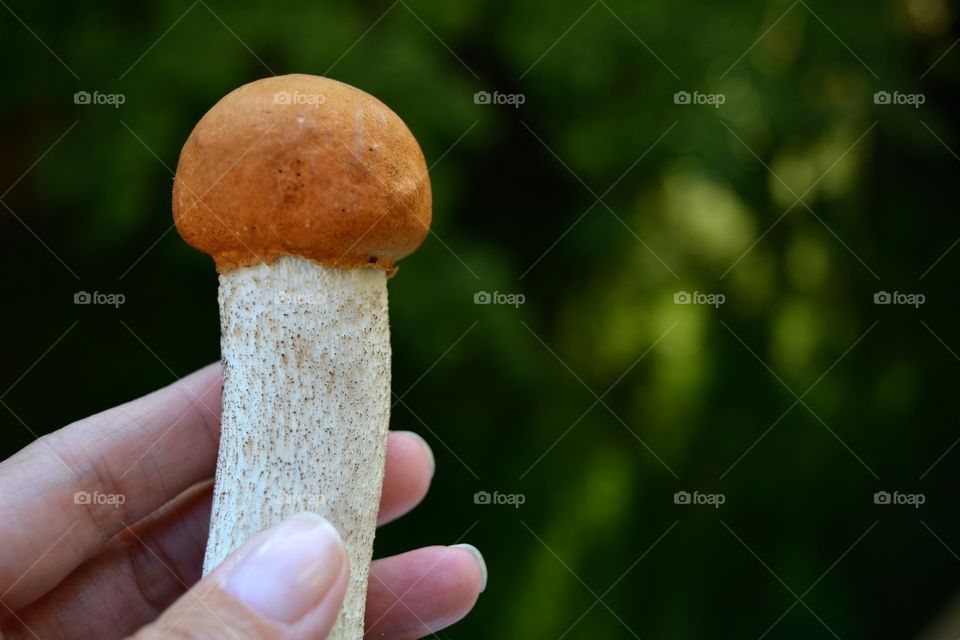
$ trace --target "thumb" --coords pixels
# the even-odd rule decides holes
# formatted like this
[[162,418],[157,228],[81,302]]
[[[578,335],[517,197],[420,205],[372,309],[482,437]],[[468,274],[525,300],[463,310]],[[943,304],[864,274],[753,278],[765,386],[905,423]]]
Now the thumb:
[[348,561],[343,544],[335,528],[326,520],[316,514],[302,513],[258,535],[234,553],[164,613],[161,617],[134,636],[135,640],[230,638],[234,640],[282,640],[305,638],[326,638],[337,617],[348,582]]

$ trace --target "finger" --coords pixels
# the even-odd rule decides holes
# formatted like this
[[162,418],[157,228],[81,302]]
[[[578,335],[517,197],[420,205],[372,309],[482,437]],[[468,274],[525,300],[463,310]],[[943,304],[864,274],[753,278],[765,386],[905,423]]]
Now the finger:
[[[24,629],[33,629],[38,637],[97,638],[127,635],[154,619],[199,579],[209,525],[212,482],[207,481],[190,489],[154,514],[119,534],[96,557],[82,565],[49,593],[16,614],[19,620],[11,616],[6,625],[24,630],[24,637],[34,637]],[[409,432],[390,432],[388,442],[384,488],[381,500],[381,523],[413,509],[426,492],[433,472],[433,457],[421,437]]]
[[29,638],[93,639],[126,637],[156,618],[200,579],[212,500],[212,480],[193,487],[151,516],[119,534],[93,559],[83,564],[51,591],[30,605],[0,622],[0,637],[10,640]]
[[[185,544],[206,535],[206,527],[195,524],[209,518],[210,494],[208,487],[191,492],[181,503],[182,519],[174,508],[157,524],[155,533],[140,529],[126,536],[122,544],[115,544],[96,561],[85,566],[53,592],[1,626],[6,639],[59,637],[64,640],[75,638],[104,638],[125,636],[158,616],[199,579],[203,544]],[[452,624],[463,617],[472,607],[486,583],[486,569],[482,559],[471,547],[431,547],[375,561],[371,567],[366,619],[368,637],[385,640],[423,637]]]
[[423,500],[429,488],[435,469],[434,456],[428,444],[416,433],[405,431],[390,432],[385,465],[384,485],[381,497],[378,524],[385,524],[407,513]]
[[366,637],[382,640],[405,640],[425,637],[451,625],[464,617],[473,607],[479,595],[486,586],[487,572],[484,560],[477,549],[468,545],[447,547],[430,547],[375,561],[372,566],[368,591],[366,615]]
[[182,597],[156,621],[135,635],[137,640],[156,640],[169,637],[192,639],[223,637],[251,640],[326,638],[336,620],[349,580],[348,558],[339,534],[329,522],[316,514],[300,514],[256,536]]
[[39,440],[0,465],[0,537],[5,544],[0,563],[0,602],[13,609],[25,606],[55,585],[129,523],[133,523],[154,511],[192,485],[213,475],[219,434],[220,388],[220,366],[215,363],[160,391],[73,424]]

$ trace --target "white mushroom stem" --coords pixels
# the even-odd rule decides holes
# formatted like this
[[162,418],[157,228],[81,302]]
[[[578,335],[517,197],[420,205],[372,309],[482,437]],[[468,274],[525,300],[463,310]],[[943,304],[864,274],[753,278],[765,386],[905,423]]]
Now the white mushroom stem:
[[350,585],[331,640],[358,640],[363,637],[366,590],[383,477],[390,406],[390,351],[386,275],[381,269],[329,269],[300,257],[284,256],[272,263],[230,270],[220,275],[219,298],[222,330],[223,396],[222,429],[210,535],[204,567],[205,575],[253,535],[301,511],[313,511],[327,518],[338,529],[347,547],[350,563]]

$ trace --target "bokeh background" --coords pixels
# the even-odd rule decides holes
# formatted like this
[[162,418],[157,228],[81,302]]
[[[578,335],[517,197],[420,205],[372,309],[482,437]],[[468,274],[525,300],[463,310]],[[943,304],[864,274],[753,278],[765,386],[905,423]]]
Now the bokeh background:
[[[216,278],[211,260],[185,245],[171,226],[170,193],[180,146],[206,109],[237,85],[275,73],[326,74],[377,95],[408,122],[432,167],[435,231],[391,283],[396,428],[416,429],[432,444],[439,462],[434,490],[416,513],[380,531],[378,556],[429,543],[472,542],[486,553],[491,583],[470,617],[440,638],[925,638],[944,640],[960,635],[949,621],[960,586],[956,382],[960,369],[956,272],[960,257],[956,189],[960,166],[958,5],[947,0],[672,2],[666,0],[307,2],[3,2],[0,11],[2,153],[0,157],[0,265],[2,269],[1,452],[5,456],[66,423],[164,385],[218,357]],[[122,307],[73,304],[78,291],[124,294]],[[123,105],[74,103],[78,91],[122,95]],[[523,304],[475,304],[480,293],[522,294]],[[888,292],[922,304],[874,304],[878,292]],[[876,504],[881,491],[923,505]]]

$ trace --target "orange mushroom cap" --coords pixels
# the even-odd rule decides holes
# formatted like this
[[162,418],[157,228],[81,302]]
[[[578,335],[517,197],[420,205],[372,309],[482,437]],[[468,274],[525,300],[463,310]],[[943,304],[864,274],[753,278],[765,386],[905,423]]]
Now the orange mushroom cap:
[[218,272],[273,260],[282,255],[297,255],[331,268],[378,268],[393,273],[396,261],[413,252],[427,235],[431,219],[431,191],[427,167],[421,149],[404,122],[383,103],[363,91],[328,78],[295,74],[259,80],[242,86],[221,99],[197,124],[181,151],[173,191],[173,214],[177,230],[190,245],[213,256]]

